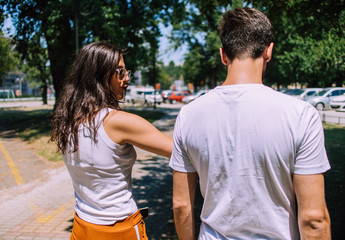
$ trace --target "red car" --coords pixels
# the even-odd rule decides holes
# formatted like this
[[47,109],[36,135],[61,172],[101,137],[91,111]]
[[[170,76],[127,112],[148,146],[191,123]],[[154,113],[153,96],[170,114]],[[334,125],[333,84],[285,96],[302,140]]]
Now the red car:
[[187,91],[174,91],[168,98],[170,103],[182,102],[183,97],[191,95],[191,93]]

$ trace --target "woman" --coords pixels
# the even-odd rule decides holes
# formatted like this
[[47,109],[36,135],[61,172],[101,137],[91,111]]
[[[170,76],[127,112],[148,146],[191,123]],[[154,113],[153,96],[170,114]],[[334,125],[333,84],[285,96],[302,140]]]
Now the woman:
[[51,141],[55,141],[62,155],[73,182],[76,200],[75,215],[71,239],[147,239],[144,223],[132,195],[131,176],[132,167],[136,159],[136,153],[133,145],[154,153],[170,157],[172,149],[172,140],[160,132],[151,124],[139,116],[125,112],[120,110],[119,103],[126,91],[130,77],[130,71],[126,71],[122,49],[105,42],[96,42],[87,45],[81,49],[76,58],[71,73],[67,78],[52,118],[52,128]]

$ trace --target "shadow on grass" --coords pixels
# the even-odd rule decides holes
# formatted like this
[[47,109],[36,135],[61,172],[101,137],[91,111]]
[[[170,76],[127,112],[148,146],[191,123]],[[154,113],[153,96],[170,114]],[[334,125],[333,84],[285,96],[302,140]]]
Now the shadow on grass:
[[3,133],[1,137],[6,137],[10,138],[15,137],[19,137],[25,141],[29,141],[32,139],[36,139],[45,136],[49,135],[50,129],[49,123],[50,119],[51,110],[47,109],[27,111],[23,110],[0,110],[0,132]]
[[332,239],[344,239],[345,217],[345,127],[340,127],[339,125],[335,125],[325,124],[324,126],[325,138],[325,142],[327,153],[331,166],[331,170],[325,173],[325,188],[326,200],[330,215],[331,219]]
[[[0,130],[1,136],[5,138],[9,138],[18,137],[25,141],[29,141],[35,139],[37,139],[43,136],[48,136],[51,130],[50,123],[52,110],[48,109],[31,110],[13,109],[0,109]],[[139,110],[131,109],[127,111],[136,114],[144,118],[150,122],[157,120],[162,118],[165,114],[164,112],[151,110],[152,111],[144,110]]]

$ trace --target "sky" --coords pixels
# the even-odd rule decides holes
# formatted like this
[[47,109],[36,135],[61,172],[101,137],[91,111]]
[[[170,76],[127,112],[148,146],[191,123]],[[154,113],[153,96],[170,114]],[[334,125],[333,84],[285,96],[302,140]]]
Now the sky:
[[[160,24],[161,31],[163,36],[160,38],[159,51],[159,55],[158,59],[164,63],[164,65],[168,65],[169,61],[174,61],[175,65],[182,65],[183,63],[184,54],[187,52],[187,45],[184,45],[175,51],[174,49],[168,50],[170,49],[170,45],[169,41],[167,37],[172,29],[171,25],[170,27],[166,27],[162,24]],[[14,28],[12,24],[10,19],[5,19],[4,27],[3,31],[8,32],[4,30],[7,28],[11,28],[10,33],[13,34],[14,32]],[[6,33],[4,34],[7,35]]]
[[188,53],[187,52],[187,45],[182,46],[178,49],[176,51],[173,49],[169,51],[169,47],[170,45],[169,41],[167,37],[169,34],[172,28],[171,26],[166,28],[163,24],[160,24],[161,31],[163,36],[160,39],[159,56],[159,60],[160,60],[167,66],[170,61],[174,61],[175,65],[182,65],[183,63],[184,54]]

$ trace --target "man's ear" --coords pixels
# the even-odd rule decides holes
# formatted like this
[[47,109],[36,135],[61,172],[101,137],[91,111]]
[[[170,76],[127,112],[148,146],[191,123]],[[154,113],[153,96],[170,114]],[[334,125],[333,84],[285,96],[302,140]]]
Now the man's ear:
[[272,56],[273,48],[274,44],[272,41],[269,46],[267,46],[264,52],[264,55],[263,56],[266,62],[269,62],[271,60]]
[[230,62],[227,56],[226,55],[226,54],[223,48],[221,46],[220,50],[220,54],[222,63],[227,66]]

